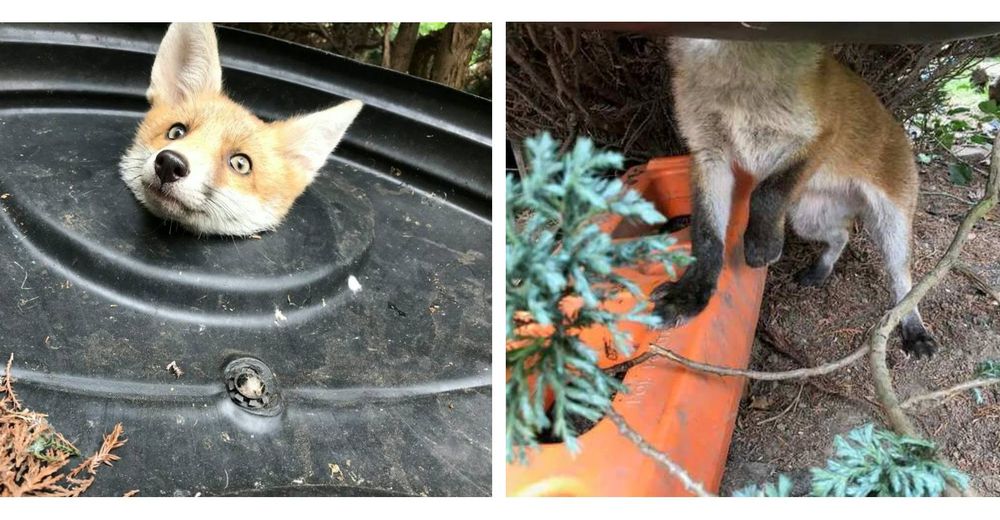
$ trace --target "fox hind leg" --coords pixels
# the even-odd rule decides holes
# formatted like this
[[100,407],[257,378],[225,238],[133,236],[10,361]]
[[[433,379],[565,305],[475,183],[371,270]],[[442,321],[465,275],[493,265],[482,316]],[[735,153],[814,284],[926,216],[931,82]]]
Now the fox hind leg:
[[824,249],[811,265],[797,273],[796,279],[802,286],[818,286],[823,284],[832,272],[835,264],[840,257],[849,239],[848,228],[856,214],[848,195],[807,190],[794,204],[788,213],[793,229],[797,235],[807,240],[825,243]]
[[[887,273],[889,277],[895,304],[903,299],[912,287],[910,268],[910,254],[911,214],[900,208],[884,194],[874,187],[865,189],[868,206],[864,216],[864,223],[882,253]],[[937,341],[924,326],[918,309],[916,307],[901,320],[900,328],[903,350],[908,354],[920,357],[930,357],[938,347]]]

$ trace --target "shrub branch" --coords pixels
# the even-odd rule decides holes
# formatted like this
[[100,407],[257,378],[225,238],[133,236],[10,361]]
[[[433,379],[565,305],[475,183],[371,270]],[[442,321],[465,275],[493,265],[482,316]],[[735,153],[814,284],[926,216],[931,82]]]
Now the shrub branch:
[[617,427],[620,433],[635,444],[640,451],[664,467],[673,475],[678,478],[687,490],[701,497],[716,496],[706,490],[702,484],[696,481],[687,473],[685,469],[672,460],[668,455],[650,445],[640,434],[630,427],[622,416],[614,410],[609,408],[607,416]]
[[942,401],[951,396],[968,390],[1000,384],[1000,378],[981,378],[964,382],[948,388],[911,397],[899,403],[902,409],[910,409],[923,402],[930,401]]
[[774,381],[799,379],[829,374],[854,363],[863,357],[870,350],[868,345],[863,346],[841,359],[814,367],[772,372],[739,369],[708,364],[692,360],[679,355],[668,349],[658,345],[650,345],[651,352],[656,355],[664,357],[688,368],[702,372],[725,376],[736,376],[759,380]]

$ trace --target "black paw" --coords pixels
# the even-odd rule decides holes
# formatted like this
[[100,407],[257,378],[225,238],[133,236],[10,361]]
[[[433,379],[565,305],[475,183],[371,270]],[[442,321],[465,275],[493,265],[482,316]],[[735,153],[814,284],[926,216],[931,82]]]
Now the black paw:
[[797,283],[803,286],[809,286],[814,287],[822,285],[826,281],[832,271],[821,264],[818,263],[799,271],[795,276]]
[[782,254],[783,244],[783,240],[781,236],[773,237],[762,236],[755,234],[747,233],[744,238],[744,252],[747,265],[754,268],[762,267],[770,264],[778,260]]
[[904,328],[902,347],[904,351],[907,355],[914,356],[918,359],[924,357],[930,358],[938,348],[938,344],[935,338],[928,332],[924,329],[915,330],[908,332]]
[[712,286],[696,288],[686,284],[667,282],[659,286],[651,293],[650,298],[654,303],[654,314],[661,318],[663,327],[667,328],[672,327],[684,322],[700,313],[707,305],[714,290]]

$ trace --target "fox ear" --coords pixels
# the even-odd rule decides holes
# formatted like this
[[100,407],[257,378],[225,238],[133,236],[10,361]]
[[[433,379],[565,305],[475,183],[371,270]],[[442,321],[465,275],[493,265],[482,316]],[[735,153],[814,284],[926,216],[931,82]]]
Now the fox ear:
[[309,173],[311,179],[324,164],[362,108],[363,102],[356,100],[350,100],[328,109],[303,116],[296,117],[282,122],[283,138],[286,145],[284,150],[288,157]]
[[173,23],[169,27],[161,43],[154,62],[147,97],[151,103],[155,101],[175,103],[204,92],[220,92],[222,85],[222,73],[219,59],[217,42],[213,26],[209,23]]

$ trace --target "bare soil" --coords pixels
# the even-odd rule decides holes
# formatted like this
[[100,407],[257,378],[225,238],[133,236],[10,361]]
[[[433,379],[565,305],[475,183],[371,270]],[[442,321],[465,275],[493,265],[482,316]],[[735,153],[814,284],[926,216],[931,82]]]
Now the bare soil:
[[[770,267],[751,365],[752,369],[774,371],[816,365],[841,358],[860,346],[865,332],[892,303],[879,252],[866,234],[858,229],[827,283],[816,289],[797,285],[793,275],[810,263],[820,247],[789,236],[783,258]],[[774,480],[779,473],[786,473],[803,486],[808,481],[808,467],[823,466],[833,453],[833,437],[871,421],[884,426],[865,358],[854,365],[826,377],[800,382],[751,382],[744,395],[720,492],[727,495],[748,484]],[[989,359],[1000,359],[1000,305],[975,287],[966,276],[954,271],[926,297],[920,307],[925,324],[936,335],[941,348],[931,360],[908,358],[901,350],[898,335],[890,342],[889,362],[894,372],[895,389],[902,398],[944,388],[973,378],[976,363]],[[939,403],[920,406],[910,413],[951,460],[971,477],[973,486],[983,495],[1000,496],[1000,391],[995,387],[983,390],[980,404],[971,392],[959,393]],[[914,222],[913,255],[914,282],[931,269],[944,252],[970,204],[931,192],[945,192],[966,200],[979,199],[986,177],[978,171],[969,187],[954,186],[948,180],[947,165],[934,162],[922,171],[920,199]],[[975,228],[961,258],[994,287],[1000,287],[1000,211],[995,210]]]

